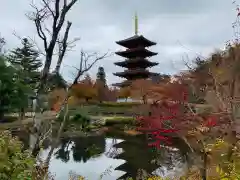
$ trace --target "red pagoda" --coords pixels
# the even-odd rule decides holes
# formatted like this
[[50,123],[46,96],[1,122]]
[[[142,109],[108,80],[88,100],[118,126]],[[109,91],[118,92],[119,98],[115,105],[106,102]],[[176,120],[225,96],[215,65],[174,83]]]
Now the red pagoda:
[[140,79],[146,79],[155,75],[157,75],[157,73],[153,73],[148,70],[147,68],[152,67],[158,65],[158,63],[149,61],[147,58],[158,54],[147,49],[146,48],[157,44],[147,39],[143,36],[142,35],[138,35],[138,29],[137,16],[135,16],[135,35],[129,38],[119,41],[116,42],[117,44],[122,46],[126,48],[126,49],[127,50],[123,51],[116,52],[116,54],[125,58],[127,59],[124,61],[114,63],[115,65],[127,68],[124,72],[121,72],[113,73],[114,75],[127,79],[121,83],[114,84],[114,86],[125,87],[125,86],[129,86],[133,80]]

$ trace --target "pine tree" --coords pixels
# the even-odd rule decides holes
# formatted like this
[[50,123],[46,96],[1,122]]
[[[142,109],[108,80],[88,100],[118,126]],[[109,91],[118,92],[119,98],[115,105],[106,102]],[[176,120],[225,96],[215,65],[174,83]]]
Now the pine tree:
[[97,76],[96,84],[97,84],[98,100],[101,102],[105,100],[106,100],[106,92],[108,89],[106,83],[106,75],[103,67],[99,67],[98,69]]
[[35,87],[36,82],[38,82],[40,76],[39,69],[42,65],[42,63],[40,59],[39,58],[39,53],[38,51],[34,49],[34,47],[29,41],[26,37],[22,41],[22,46],[21,48],[17,48],[12,51],[9,57],[9,61],[19,70],[19,77],[24,83],[28,83],[32,88],[36,88]]
[[27,102],[27,98],[26,93],[30,91],[30,89],[27,84],[24,84],[19,81],[16,77],[17,73],[16,69],[11,66],[7,65],[5,57],[1,56],[0,57],[0,106],[0,121],[2,121],[5,113],[7,112],[11,112],[15,110],[26,106]]
[[105,87],[106,83],[106,75],[103,67],[99,67],[98,69],[97,76],[97,80],[101,81],[104,85]]
[[[20,83],[24,84],[28,84],[31,88],[33,90],[35,89],[36,85],[40,78],[40,74],[39,69],[42,65],[42,63],[40,59],[39,58],[39,52],[35,50],[33,45],[32,45],[26,37],[22,41],[22,46],[21,48],[17,48],[12,51],[8,58],[10,62],[15,68],[17,71],[17,78]],[[25,115],[24,111],[24,106],[20,108],[20,118],[23,119]]]

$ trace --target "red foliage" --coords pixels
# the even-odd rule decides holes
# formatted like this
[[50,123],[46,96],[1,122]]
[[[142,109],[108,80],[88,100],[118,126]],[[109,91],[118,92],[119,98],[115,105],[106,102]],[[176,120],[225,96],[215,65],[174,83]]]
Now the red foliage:
[[213,127],[217,125],[217,117],[215,116],[209,116],[209,118],[208,116],[204,125],[208,127]]
[[[178,131],[174,123],[173,124],[175,117],[176,119],[178,114],[179,116],[179,108],[176,104],[172,104],[168,106],[166,103],[162,103],[162,108],[159,108],[166,111],[161,111],[163,112],[158,115],[154,115],[138,117],[137,120],[139,121],[140,127],[137,129],[144,132],[151,136],[151,138],[155,141],[148,144],[150,146],[154,146],[158,148],[161,148],[160,144],[162,143],[170,145],[172,140],[171,135],[169,136],[167,135],[171,133],[175,133]],[[167,126],[166,127],[167,121],[171,121],[171,125]]]
[[207,117],[204,123],[197,122],[198,119],[195,114],[186,110],[187,103],[188,99],[188,95],[186,86],[179,84],[174,84],[171,86],[167,87],[167,89],[164,93],[170,97],[168,99],[157,104],[156,103],[151,105],[151,111],[148,116],[136,117],[139,122],[140,126],[138,129],[139,130],[151,136],[151,137],[154,142],[149,143],[149,146],[154,146],[160,149],[160,144],[162,143],[170,145],[171,143],[173,133],[181,133],[184,131],[186,132],[196,126],[202,124],[208,127],[214,127],[217,123],[217,118],[213,116]]

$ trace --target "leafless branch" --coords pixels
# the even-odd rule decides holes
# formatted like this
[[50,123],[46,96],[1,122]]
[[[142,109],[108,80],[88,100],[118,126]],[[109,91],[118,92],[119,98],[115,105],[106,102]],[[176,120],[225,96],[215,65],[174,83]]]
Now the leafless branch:
[[[100,56],[99,56],[95,53],[91,54],[88,54],[88,55],[82,51],[81,53],[80,66],[80,67],[78,71],[77,75],[74,80],[73,83],[73,85],[77,83],[79,78],[80,78],[81,74],[82,75],[91,69],[95,63],[96,64],[99,61],[109,56],[109,52],[106,53]],[[95,57],[93,61],[91,62],[88,61],[92,58],[90,57]]]
[[[71,0],[68,4],[66,0],[64,2],[64,4],[61,8],[60,4],[60,0],[54,0],[56,1],[48,0],[40,0],[44,3],[41,7],[37,7],[34,3],[31,3],[31,7],[35,10],[34,11],[28,14],[28,18],[32,21],[34,22],[39,38],[43,41],[44,48],[46,56],[40,84],[40,87],[42,87],[46,80],[49,72],[52,60],[52,57],[54,53],[55,46],[59,37],[59,34],[62,28],[65,21],[65,18],[68,12],[73,6],[77,1],[78,0]],[[48,20],[52,20],[51,25],[52,23],[51,29],[45,26],[45,21]],[[67,35],[66,38],[68,38],[68,32],[70,28],[69,23],[68,23],[66,31],[67,31]],[[60,59],[62,59],[65,53],[66,52],[61,52]],[[46,35],[48,34],[49,36]]]
[[[187,61],[186,62],[182,56],[182,61],[183,61],[185,66],[190,70],[194,70],[193,69],[189,64]],[[188,57],[188,56],[187,55],[187,57]]]
[[62,41],[58,42],[59,48],[59,52],[57,64],[55,69],[55,73],[59,73],[60,67],[63,60],[63,58],[65,54],[67,49],[67,44],[68,46],[67,42],[70,28],[71,28],[72,23],[68,21],[67,24],[67,26],[65,32],[64,37]]
[[[68,0],[70,1],[68,4],[66,0],[65,0],[63,5],[61,8],[60,4],[60,0],[41,0],[42,4],[40,7],[36,6],[32,0],[31,6],[33,10],[33,11],[28,14],[27,15],[29,19],[30,20],[35,24],[36,30],[39,38],[42,40],[45,53],[45,61],[41,76],[41,78],[37,88],[37,98],[39,94],[39,93],[44,87],[46,83],[52,61],[52,56],[53,58],[55,46],[60,35],[59,35],[64,23],[65,23],[65,18],[67,14],[69,11],[78,0]],[[37,151],[37,150],[39,146],[38,142],[40,141],[41,132],[41,128],[36,128],[38,129],[38,133],[37,142],[33,151],[33,152]],[[46,21],[51,21],[51,28],[46,27],[45,24],[47,24]],[[70,27],[68,22],[67,30],[68,32],[69,31]],[[62,59],[65,53],[65,52],[61,52],[62,54]],[[34,126],[38,127],[36,124]],[[66,40],[68,37],[68,36],[67,37],[66,35]]]
[[63,122],[62,122],[56,139],[53,143],[46,159],[45,164],[48,166],[52,155],[54,150],[57,145],[58,141],[65,126],[67,119],[66,117],[68,116],[68,100],[70,96],[70,91],[73,86],[74,85],[76,84],[81,75],[82,75],[86,72],[90,70],[96,62],[103,59],[107,57],[109,53],[108,52],[100,56],[97,56],[96,54],[95,58],[90,65],[84,68],[83,67],[83,63],[87,62],[89,61],[89,57],[92,57],[92,55],[87,56],[82,50],[81,52],[80,67],[78,70],[78,72],[72,84],[68,89],[67,87],[67,95],[66,95],[62,104],[59,112],[58,113],[58,114],[64,110],[65,110]]

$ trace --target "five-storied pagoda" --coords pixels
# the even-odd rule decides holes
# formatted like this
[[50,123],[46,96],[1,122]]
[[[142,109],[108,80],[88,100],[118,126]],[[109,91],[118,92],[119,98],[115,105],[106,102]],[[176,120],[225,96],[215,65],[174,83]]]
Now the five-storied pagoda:
[[142,35],[138,35],[138,19],[136,14],[135,17],[135,35],[131,37],[124,40],[118,41],[116,43],[126,48],[126,49],[127,50],[123,51],[116,52],[116,54],[125,58],[127,59],[124,61],[114,63],[115,65],[123,67],[127,69],[122,72],[113,73],[114,75],[127,79],[121,83],[113,84],[115,86],[122,87],[129,86],[133,80],[140,79],[146,79],[154,75],[157,75],[157,73],[153,73],[148,70],[147,68],[152,67],[158,65],[158,63],[149,61],[147,58],[158,54],[147,49],[146,48],[157,44],[147,39],[143,36]]

